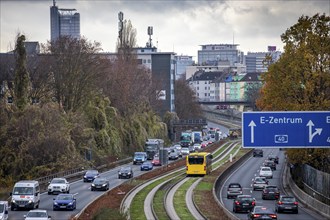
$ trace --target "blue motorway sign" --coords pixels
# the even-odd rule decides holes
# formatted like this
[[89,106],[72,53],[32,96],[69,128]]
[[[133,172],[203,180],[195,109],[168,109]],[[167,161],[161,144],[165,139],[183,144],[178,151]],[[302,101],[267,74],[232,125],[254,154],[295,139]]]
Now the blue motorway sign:
[[242,147],[245,148],[264,147],[287,148],[330,148],[330,111],[295,111],[293,112],[285,111],[283,112],[244,112],[242,120]]

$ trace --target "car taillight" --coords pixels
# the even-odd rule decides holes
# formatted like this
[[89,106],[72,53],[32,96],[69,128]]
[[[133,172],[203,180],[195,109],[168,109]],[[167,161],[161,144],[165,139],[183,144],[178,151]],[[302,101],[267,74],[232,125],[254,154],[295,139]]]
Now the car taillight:
[[204,171],[206,171],[206,166],[204,166]]
[[281,201],[278,202],[279,206],[280,205],[284,203]]
[[186,166],[186,170],[188,170],[188,166]]
[[256,218],[260,217],[262,215],[258,214],[253,214],[253,217]]
[[238,205],[241,203],[239,201],[235,201],[235,204]]
[[294,205],[298,205],[298,202],[294,202]]
[[273,219],[277,218],[277,215],[275,214],[271,214],[269,215],[271,218],[275,218]]
[[253,200],[252,205],[253,206],[255,206],[255,202]]

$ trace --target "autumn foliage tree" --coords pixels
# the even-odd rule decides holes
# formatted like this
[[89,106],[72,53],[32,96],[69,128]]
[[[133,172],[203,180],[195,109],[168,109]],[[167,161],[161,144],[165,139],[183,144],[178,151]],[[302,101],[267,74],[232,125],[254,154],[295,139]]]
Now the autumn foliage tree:
[[[263,75],[264,85],[261,91],[261,96],[257,101],[257,105],[260,109],[268,111],[330,111],[330,16],[317,14],[311,17],[303,16],[299,18],[298,23],[287,29],[285,33],[281,35],[281,40],[285,43],[284,52],[279,61],[269,66],[268,72]],[[329,167],[330,149],[289,149],[287,152],[291,163],[308,163],[324,171],[324,166],[328,167],[327,172],[330,172]],[[314,158],[318,158],[318,162]]]

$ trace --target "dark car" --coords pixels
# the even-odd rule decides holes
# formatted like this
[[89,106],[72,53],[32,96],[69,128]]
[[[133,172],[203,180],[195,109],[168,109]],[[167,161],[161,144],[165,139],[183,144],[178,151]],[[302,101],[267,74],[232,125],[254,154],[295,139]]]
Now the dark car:
[[262,192],[262,199],[271,199],[275,200],[279,198],[280,196],[280,192],[277,186],[271,185],[269,185],[265,187]]
[[253,157],[263,157],[263,150],[261,149],[254,149],[253,152]]
[[252,210],[248,215],[248,219],[251,220],[277,220],[277,215],[272,209],[262,206],[255,206]]
[[279,157],[274,155],[269,155],[268,158],[268,160],[272,160],[273,161],[277,164],[279,163]]
[[279,213],[282,212],[292,212],[298,214],[298,203],[294,196],[287,196],[283,195],[276,201],[275,206],[275,211]]
[[63,209],[68,210],[72,210],[76,209],[76,199],[73,194],[60,194],[56,196],[57,197],[53,199],[53,211]]
[[274,161],[270,160],[266,160],[264,163],[265,168],[266,167],[270,167],[272,170],[276,170],[276,163]]
[[149,161],[144,162],[141,166],[141,171],[146,170],[152,170],[153,168],[153,164]]
[[104,178],[95,178],[91,185],[91,191],[102,190],[104,191],[109,190],[109,180],[108,180]]
[[124,166],[126,167],[121,167],[119,171],[118,172],[118,177],[119,179],[126,178],[132,178],[133,176],[133,171],[131,167],[129,166]]
[[242,188],[240,184],[238,183],[231,183],[228,185],[227,192],[227,196],[228,200],[230,198],[236,198],[236,196],[244,194],[242,192]]
[[96,170],[87,170],[83,178],[83,181],[86,182],[90,182],[95,181],[93,180],[99,176],[99,172]]
[[250,212],[252,210],[256,203],[254,198],[251,197],[251,195],[238,195],[233,202],[233,212]]

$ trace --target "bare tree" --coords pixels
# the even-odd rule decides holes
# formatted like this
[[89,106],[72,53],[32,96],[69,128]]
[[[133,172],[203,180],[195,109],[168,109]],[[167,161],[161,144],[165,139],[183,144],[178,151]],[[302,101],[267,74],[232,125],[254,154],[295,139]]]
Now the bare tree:
[[54,43],[48,44],[48,51],[52,53],[53,65],[51,70],[54,78],[53,81],[53,88],[55,92],[56,101],[62,106],[65,111],[74,111],[83,106],[98,93],[97,82],[106,70],[107,66],[106,67],[107,60],[102,60],[100,56],[96,53],[101,51],[100,44],[96,42],[92,43],[83,38],[79,40],[74,38],[66,37],[61,37]]
[[194,92],[189,86],[184,79],[180,79],[175,81],[175,100],[176,112],[178,116],[180,119],[199,118],[202,116],[202,112],[201,108],[197,102],[197,100]]

